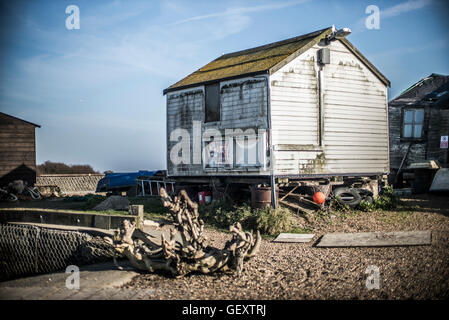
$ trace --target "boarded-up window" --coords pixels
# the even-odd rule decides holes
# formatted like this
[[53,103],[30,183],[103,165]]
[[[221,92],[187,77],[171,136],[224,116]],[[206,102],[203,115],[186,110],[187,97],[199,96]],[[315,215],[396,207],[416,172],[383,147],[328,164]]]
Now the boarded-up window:
[[206,122],[220,121],[220,87],[218,82],[213,84],[207,85],[205,87],[205,110],[206,114],[205,121]]
[[413,138],[418,139],[422,137],[424,118],[424,109],[404,109],[403,124],[403,138]]

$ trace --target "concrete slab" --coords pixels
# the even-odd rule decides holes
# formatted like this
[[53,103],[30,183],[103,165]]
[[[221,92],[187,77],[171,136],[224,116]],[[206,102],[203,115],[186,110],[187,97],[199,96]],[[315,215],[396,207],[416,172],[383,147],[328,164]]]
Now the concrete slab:
[[32,225],[38,227],[52,229],[60,230],[73,231],[88,233],[95,236],[113,236],[114,233],[113,230],[107,230],[98,228],[86,227],[81,227],[65,225],[50,224],[42,223],[19,222],[8,222],[8,224],[23,225]]
[[109,300],[133,300],[134,298],[140,291],[145,290],[146,289],[135,289],[137,288],[130,289],[120,288],[122,289],[118,291],[114,293],[115,292],[109,292],[108,299]]
[[[113,297],[113,296],[118,294],[124,289],[118,288],[105,288],[101,290],[100,290],[90,297],[91,300],[114,300]],[[120,299],[115,299],[118,300]]]
[[[57,225],[65,226],[84,227],[88,228],[97,226],[108,227],[108,229],[115,229],[121,227],[124,220],[129,220],[132,222],[136,220],[137,216],[125,215],[112,215],[97,214],[89,212],[52,209],[32,208],[0,208],[0,221],[4,223],[9,222],[20,222],[37,223]],[[95,223],[95,218],[99,219],[97,225]],[[108,217],[105,222],[104,217]]]
[[317,247],[372,247],[395,246],[426,245],[431,245],[431,231],[405,231],[403,232],[380,232],[358,233],[339,233],[325,234],[317,245]]
[[[48,296],[46,300],[66,300],[75,295],[79,292],[79,290],[63,288]],[[37,299],[37,296],[33,298],[29,297],[29,299]]]
[[119,264],[124,266],[126,270],[118,270],[112,262],[80,267],[80,290],[70,290],[66,288],[66,280],[69,275],[64,272],[34,276],[2,282],[0,284],[0,299],[47,299],[52,300],[67,299],[76,294],[79,295],[80,299],[91,292],[94,294],[101,289],[116,288],[125,284],[138,274],[127,261],[120,261]]
[[86,288],[84,289],[80,290],[73,295],[68,297],[67,300],[87,300],[92,298],[95,299],[95,298],[98,294],[101,291],[105,289],[95,288]]
[[273,240],[273,242],[294,243],[306,243],[311,241],[315,235],[316,234],[308,234],[288,233],[280,233],[277,238]]
[[16,288],[0,288],[0,299],[3,300],[11,300],[9,299],[15,300],[36,299],[39,290],[35,289],[37,288],[33,288],[27,287],[29,288],[21,288],[21,290],[17,290]]

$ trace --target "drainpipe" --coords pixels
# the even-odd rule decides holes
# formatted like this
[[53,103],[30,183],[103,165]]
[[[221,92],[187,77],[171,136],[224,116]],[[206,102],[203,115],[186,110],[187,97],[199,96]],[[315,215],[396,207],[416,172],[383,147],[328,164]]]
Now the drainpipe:
[[318,75],[318,91],[319,89],[318,98],[318,102],[319,122],[319,138],[318,136],[319,141],[318,141],[321,148],[323,145],[324,125],[324,120],[323,99],[323,83],[322,76],[323,66],[320,62],[319,64]]
[[[265,75],[267,76],[263,76],[266,82],[267,94],[266,96],[267,100],[267,116],[268,138],[269,143],[270,165],[270,174],[271,196],[271,200],[272,206],[275,210],[277,208],[276,189],[274,170],[273,150],[272,137],[272,131],[271,114],[270,93],[270,89],[269,74]],[[254,78],[262,78],[256,76]]]

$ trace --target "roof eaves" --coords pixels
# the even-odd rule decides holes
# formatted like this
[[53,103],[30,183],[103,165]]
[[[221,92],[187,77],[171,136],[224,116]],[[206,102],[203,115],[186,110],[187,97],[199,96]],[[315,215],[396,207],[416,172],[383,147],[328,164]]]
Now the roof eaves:
[[279,41],[259,46],[239,51],[229,53],[221,56],[216,59],[215,60],[227,58],[244,54],[247,54],[252,53],[256,51],[263,50],[280,46],[291,43],[300,41],[309,38],[322,34],[324,31],[332,29],[329,27],[306,34],[299,36]]
[[1,114],[2,114],[14,119],[27,123],[36,127],[39,127],[40,129],[41,126],[37,124],[27,121],[11,115],[1,112],[0,113]]
[[226,81],[235,79],[240,78],[252,76],[256,75],[265,74],[267,73],[267,70],[263,70],[261,71],[253,72],[241,74],[235,76],[217,79],[199,82],[186,85],[172,88],[172,87],[167,88],[163,90],[163,95],[164,95],[170,92],[187,89],[190,88],[209,84],[214,83],[221,81]]

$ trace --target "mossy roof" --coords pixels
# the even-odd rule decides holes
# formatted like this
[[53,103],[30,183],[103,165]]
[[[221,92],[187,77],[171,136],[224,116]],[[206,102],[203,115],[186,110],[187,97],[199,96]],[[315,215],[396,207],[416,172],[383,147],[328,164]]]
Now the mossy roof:
[[[329,27],[324,29],[292,38],[245,50],[222,55],[186,77],[164,90],[164,94],[171,91],[178,90],[194,86],[227,79],[264,73],[273,73],[299,55],[318,43],[322,39],[331,34],[333,28]],[[362,56],[363,60],[367,60],[357,50],[356,54]],[[373,65],[368,62],[369,66],[374,68],[378,72]]]

